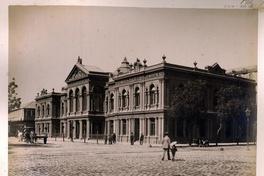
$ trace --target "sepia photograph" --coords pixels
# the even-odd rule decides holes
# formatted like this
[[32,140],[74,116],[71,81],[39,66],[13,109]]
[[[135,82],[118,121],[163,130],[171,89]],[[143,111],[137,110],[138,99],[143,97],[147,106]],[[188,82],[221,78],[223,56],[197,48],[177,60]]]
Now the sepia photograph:
[[226,175],[255,176],[257,163],[258,87],[258,46],[259,12],[253,1],[241,1],[237,4],[227,3],[221,8],[202,8],[150,7],[60,5],[9,5],[8,10],[8,170],[8,176],[81,175],[107,175],[111,176],[122,175],[164,175],[169,176]]

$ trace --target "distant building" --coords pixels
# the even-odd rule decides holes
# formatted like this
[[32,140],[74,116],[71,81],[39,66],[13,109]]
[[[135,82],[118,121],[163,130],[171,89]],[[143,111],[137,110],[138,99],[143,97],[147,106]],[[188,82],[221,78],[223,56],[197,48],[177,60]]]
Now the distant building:
[[49,135],[47,136],[54,136],[59,135],[60,113],[60,99],[62,94],[60,93],[54,92],[54,90],[48,94],[47,90],[43,89],[40,94],[39,93],[35,99],[36,103],[35,107],[36,109],[35,115],[36,113],[35,124],[35,132],[39,135],[44,134],[44,133]]
[[233,69],[227,71],[227,75],[228,74],[241,77],[249,79],[254,80],[257,82],[257,67],[256,65],[254,66],[250,66],[241,68],[237,68]]
[[35,102],[31,102],[27,104],[21,106],[21,108],[16,109],[9,112],[8,117],[9,136],[16,136],[19,129],[20,131],[24,130],[22,129],[27,127],[34,128],[35,112]]

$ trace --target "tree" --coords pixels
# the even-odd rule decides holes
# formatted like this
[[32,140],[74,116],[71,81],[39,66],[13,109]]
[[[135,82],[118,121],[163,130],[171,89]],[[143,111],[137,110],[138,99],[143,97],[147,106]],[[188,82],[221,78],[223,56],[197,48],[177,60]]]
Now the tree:
[[220,135],[220,134],[222,130],[223,123],[226,119],[227,118],[234,118],[235,122],[236,140],[237,144],[239,143],[241,124],[241,120],[243,117],[247,103],[246,92],[244,89],[239,86],[233,85],[232,85],[224,87],[220,88],[218,92],[217,93],[217,103],[216,110],[218,115],[219,121],[219,127],[217,130],[217,139],[216,146],[219,141]]
[[16,88],[19,86],[15,83],[15,81],[14,77],[10,83],[9,82],[8,89],[8,110],[9,112],[17,108],[20,108],[21,102],[21,98],[17,98]]
[[172,97],[170,106],[169,110],[169,114],[175,118],[182,119],[186,119],[187,123],[187,129],[189,129],[188,134],[190,144],[191,143],[194,135],[199,127],[197,123],[201,115],[205,110],[206,108],[205,104],[206,90],[206,82],[201,80],[192,80],[194,81],[189,81],[184,84],[182,84],[175,88],[175,89],[171,96]]

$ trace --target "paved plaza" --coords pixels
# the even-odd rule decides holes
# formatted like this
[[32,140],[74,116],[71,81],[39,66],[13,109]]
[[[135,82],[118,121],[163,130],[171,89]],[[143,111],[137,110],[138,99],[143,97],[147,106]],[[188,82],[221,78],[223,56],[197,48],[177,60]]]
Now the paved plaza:
[[121,143],[110,145],[104,145],[101,140],[97,145],[95,140],[84,143],[80,141],[70,142],[67,140],[63,143],[61,138],[56,141],[49,139],[47,144],[27,144],[23,142],[18,142],[16,138],[9,138],[9,176],[43,176],[47,175],[54,176],[68,176],[103,175],[107,176],[111,175],[138,176],[149,175],[176,176],[185,175],[204,176],[231,175],[248,176],[255,175],[255,166],[256,164],[255,155],[256,146],[250,146],[248,151],[246,146],[225,146],[223,151],[220,150],[221,147],[178,147],[178,151],[176,154],[176,161],[168,161],[170,160],[161,161],[162,155],[162,151],[161,147],[157,145],[150,147],[145,143],[142,147],[137,143],[133,146],[127,144]]

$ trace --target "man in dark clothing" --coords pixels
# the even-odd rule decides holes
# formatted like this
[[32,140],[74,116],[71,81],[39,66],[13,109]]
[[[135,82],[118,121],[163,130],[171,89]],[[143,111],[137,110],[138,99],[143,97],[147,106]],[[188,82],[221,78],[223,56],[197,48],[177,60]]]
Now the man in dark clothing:
[[116,142],[116,135],[117,134],[113,133],[112,138],[114,145]]
[[130,139],[131,146],[132,145],[134,145],[134,136],[133,132],[131,132]]
[[143,145],[144,136],[141,132],[140,141],[140,145]]

